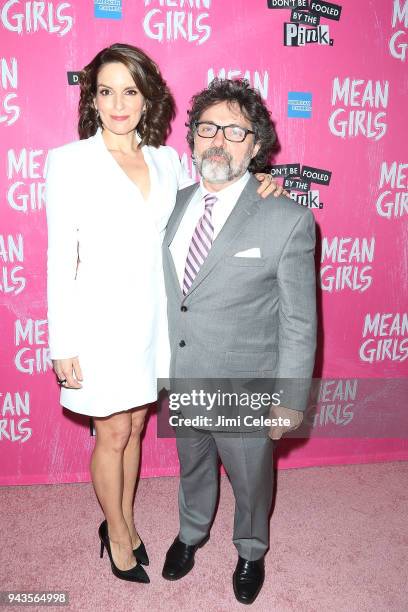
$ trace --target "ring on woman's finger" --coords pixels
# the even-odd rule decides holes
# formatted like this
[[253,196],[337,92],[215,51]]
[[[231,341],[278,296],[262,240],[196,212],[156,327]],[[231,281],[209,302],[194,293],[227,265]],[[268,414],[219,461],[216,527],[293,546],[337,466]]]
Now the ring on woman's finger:
[[58,384],[60,385],[64,385],[67,381],[66,377],[65,379],[60,380],[59,378],[58,380]]

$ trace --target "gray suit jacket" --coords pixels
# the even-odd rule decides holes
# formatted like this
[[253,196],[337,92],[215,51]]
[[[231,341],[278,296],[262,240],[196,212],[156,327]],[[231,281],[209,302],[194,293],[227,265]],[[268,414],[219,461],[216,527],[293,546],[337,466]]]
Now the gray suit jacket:
[[[257,193],[258,181],[251,177],[224,226],[214,241],[208,256],[193,283],[187,295],[183,296],[169,247],[175,235],[189,202],[198,186],[193,185],[179,192],[174,210],[169,220],[163,244],[163,261],[166,284],[170,340],[172,354],[170,373],[171,378],[281,378],[278,390],[284,390],[281,399],[282,406],[299,410],[305,410],[314,363],[316,334],[315,279],[314,251],[315,245],[315,226],[313,213],[284,196],[262,199]],[[234,257],[235,253],[259,246],[261,258]]]

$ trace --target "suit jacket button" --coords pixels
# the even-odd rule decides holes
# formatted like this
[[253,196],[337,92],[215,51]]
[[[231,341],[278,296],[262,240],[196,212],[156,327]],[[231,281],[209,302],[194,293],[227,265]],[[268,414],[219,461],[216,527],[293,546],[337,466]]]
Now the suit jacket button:
[[184,306],[181,306],[181,310],[182,312],[186,312],[188,310],[186,306],[182,305]]
[[184,347],[186,344],[184,340],[182,340],[179,342],[179,346],[181,347]]

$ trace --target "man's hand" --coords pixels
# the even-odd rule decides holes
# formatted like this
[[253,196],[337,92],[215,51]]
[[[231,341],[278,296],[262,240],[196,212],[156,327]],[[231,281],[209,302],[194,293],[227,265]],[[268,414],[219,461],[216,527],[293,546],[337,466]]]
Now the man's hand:
[[278,440],[287,432],[297,429],[301,424],[303,420],[303,412],[281,406],[272,406],[270,413],[270,418],[279,421],[276,425],[271,425],[268,435],[273,440]]
[[83,388],[79,381],[83,381],[82,373],[78,357],[53,360],[53,367],[58,379],[59,384],[63,387],[76,389]]
[[261,183],[256,192],[263,198],[273,194],[275,198],[283,194],[284,195],[289,196],[289,193],[280,185],[274,180],[270,174],[262,173],[256,173],[255,176],[260,183]]

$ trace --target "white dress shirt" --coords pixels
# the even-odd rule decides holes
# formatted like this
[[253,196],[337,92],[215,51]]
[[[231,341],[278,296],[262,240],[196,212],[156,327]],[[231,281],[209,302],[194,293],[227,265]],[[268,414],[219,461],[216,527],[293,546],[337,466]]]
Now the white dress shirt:
[[250,173],[247,170],[242,177],[227,187],[217,192],[210,192],[204,187],[203,180],[200,181],[200,186],[194,194],[186,210],[171,244],[170,249],[172,255],[181,288],[183,284],[185,265],[192,237],[196,226],[205,209],[204,198],[208,193],[217,197],[217,200],[212,209],[212,223],[214,228],[213,241],[215,240],[233,209],[248,181],[250,177]]

